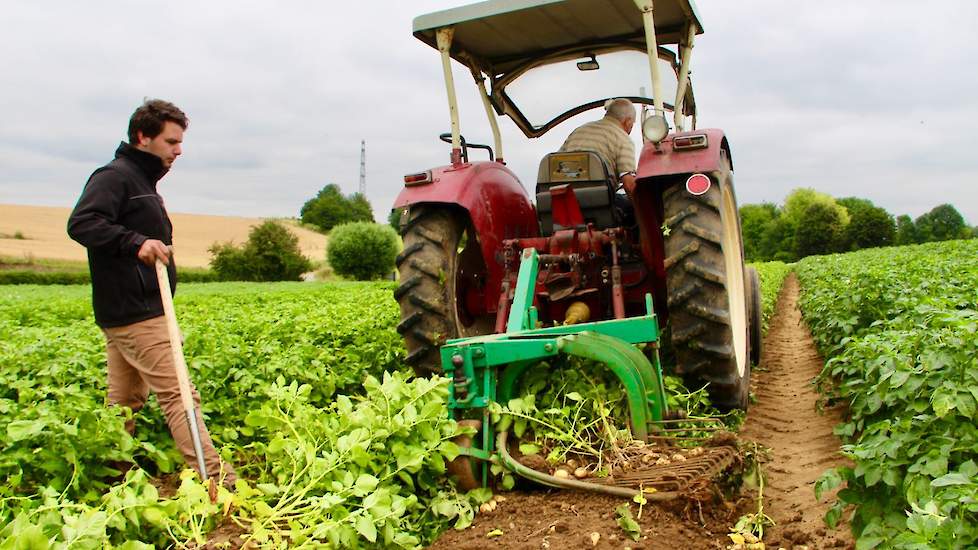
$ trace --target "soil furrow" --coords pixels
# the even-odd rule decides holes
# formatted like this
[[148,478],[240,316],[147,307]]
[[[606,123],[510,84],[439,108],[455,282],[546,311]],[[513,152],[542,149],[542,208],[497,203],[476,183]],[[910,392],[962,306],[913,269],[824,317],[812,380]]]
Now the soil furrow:
[[798,307],[799,283],[793,273],[786,280],[766,339],[762,364],[753,374],[753,384],[756,400],[751,406],[740,436],[745,440],[754,441],[768,450],[769,455],[764,466],[767,487],[764,496],[765,511],[777,524],[766,532],[765,541],[769,548],[790,548],[804,544],[813,549],[847,547],[852,545],[847,526],[843,525],[836,531],[828,531],[822,519],[834,498],[834,493],[822,496],[817,502],[814,493],[814,483],[825,469],[845,463],[840,453],[840,443],[831,430],[841,419],[841,410],[829,410],[819,413],[817,407],[818,395],[812,383],[821,370],[823,362],[816,349],[809,330]]

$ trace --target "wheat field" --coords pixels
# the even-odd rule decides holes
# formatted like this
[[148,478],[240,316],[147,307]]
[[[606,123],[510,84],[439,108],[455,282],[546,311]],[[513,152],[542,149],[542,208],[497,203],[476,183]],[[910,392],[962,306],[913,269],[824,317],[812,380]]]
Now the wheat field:
[[[69,238],[66,233],[66,225],[71,208],[0,204],[0,256],[22,259],[44,259],[78,261],[86,261],[86,251],[83,247]],[[178,265],[190,267],[206,267],[211,259],[207,249],[215,242],[232,241],[237,244],[245,242],[251,227],[261,223],[264,219],[256,218],[170,213],[174,229],[174,254]],[[302,252],[315,263],[324,260],[327,240],[326,236],[298,226],[291,220],[283,220],[288,228],[297,235]]]

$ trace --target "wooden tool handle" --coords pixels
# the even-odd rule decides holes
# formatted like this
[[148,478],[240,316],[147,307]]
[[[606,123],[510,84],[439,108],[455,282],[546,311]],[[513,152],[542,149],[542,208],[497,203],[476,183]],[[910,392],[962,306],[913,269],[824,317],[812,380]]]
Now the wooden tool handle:
[[156,269],[165,318],[166,319],[172,354],[182,402],[185,410],[194,410],[194,405],[190,388],[188,371],[182,349],[182,341],[176,318],[170,284],[166,266],[161,261],[156,260]]

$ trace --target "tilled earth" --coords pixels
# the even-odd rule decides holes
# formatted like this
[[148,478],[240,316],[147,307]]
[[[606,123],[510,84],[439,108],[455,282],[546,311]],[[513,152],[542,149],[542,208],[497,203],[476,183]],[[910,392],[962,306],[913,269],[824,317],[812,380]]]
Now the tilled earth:
[[[818,411],[818,396],[811,382],[823,365],[798,308],[799,285],[793,273],[784,284],[776,313],[764,342],[764,359],[753,375],[753,390],[756,397],[740,435],[743,441],[756,442],[765,460],[764,512],[776,522],[765,529],[766,548],[803,549],[852,548],[851,537],[845,524],[833,531],[827,529],[821,519],[835,495],[823,495],[822,501],[815,501],[813,484],[825,469],[843,463],[837,438],[831,433],[842,412],[837,410]],[[447,532],[430,548],[441,549],[518,549],[613,548],[724,549],[731,546],[730,529],[742,514],[756,511],[756,492],[724,497],[718,489],[711,498],[646,504],[638,521],[642,530],[638,542],[628,537],[616,522],[615,508],[628,500],[591,493],[530,489],[505,493],[494,511],[478,515],[470,528]],[[637,516],[638,505],[631,503],[632,514]]]
[[[642,535],[638,541],[632,541],[616,523],[615,508],[628,500],[586,492],[550,490],[534,491],[516,491],[503,494],[506,500],[499,502],[495,511],[478,515],[472,527],[464,530],[447,532],[430,548],[439,549],[567,549],[578,548],[619,549],[626,548],[637,549],[670,548],[723,549],[730,542],[725,534],[739,516],[738,507],[731,503],[703,506],[677,501],[666,504],[645,505],[641,518],[636,518],[642,529]],[[633,517],[637,516],[638,505],[631,503]],[[749,506],[750,502],[743,502],[741,507]]]

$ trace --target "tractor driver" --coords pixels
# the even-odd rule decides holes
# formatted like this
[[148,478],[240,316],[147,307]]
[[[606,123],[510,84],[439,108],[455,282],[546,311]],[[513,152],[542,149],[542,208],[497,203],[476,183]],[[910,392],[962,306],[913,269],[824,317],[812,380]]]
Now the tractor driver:
[[[618,184],[617,190],[633,188],[636,176],[635,146],[629,136],[637,116],[637,109],[630,100],[623,98],[607,100],[604,106],[606,113],[603,118],[584,124],[573,131],[565,141],[560,152],[588,150],[596,152],[610,169]],[[614,194],[614,203],[626,228],[635,224],[634,208],[627,196],[620,192]]]
[[620,184],[630,188],[634,183],[636,166],[634,145],[629,136],[637,116],[637,110],[630,100],[623,98],[608,100],[604,106],[606,113],[603,118],[584,124],[573,131],[561,146],[560,151],[575,151],[588,150],[596,152],[605,162]]

